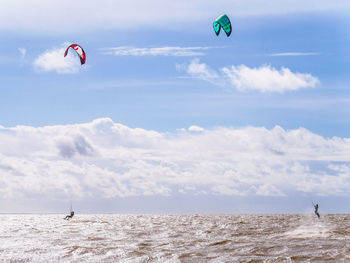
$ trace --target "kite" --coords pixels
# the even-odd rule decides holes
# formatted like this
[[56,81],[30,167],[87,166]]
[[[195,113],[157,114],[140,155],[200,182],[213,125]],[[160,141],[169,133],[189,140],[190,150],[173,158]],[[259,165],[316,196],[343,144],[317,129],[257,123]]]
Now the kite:
[[84,64],[86,60],[86,56],[84,51],[82,47],[80,45],[76,44],[73,44],[69,46],[66,50],[64,54],[64,57],[66,57],[68,53],[69,48],[73,48],[76,52],[78,55],[80,59],[81,65],[83,65]]
[[214,30],[217,36],[219,35],[221,27],[222,27],[225,32],[228,38],[230,36],[232,29],[231,23],[227,15],[226,14],[222,14],[224,15],[219,16],[213,23]]

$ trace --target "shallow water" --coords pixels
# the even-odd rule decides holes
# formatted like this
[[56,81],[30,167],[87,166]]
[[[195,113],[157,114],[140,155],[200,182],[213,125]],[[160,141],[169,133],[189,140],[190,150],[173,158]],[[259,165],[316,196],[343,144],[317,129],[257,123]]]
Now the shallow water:
[[70,221],[63,220],[64,215],[54,215],[0,215],[0,262],[350,262],[350,215],[323,215],[319,221],[315,215],[104,215],[77,215]]

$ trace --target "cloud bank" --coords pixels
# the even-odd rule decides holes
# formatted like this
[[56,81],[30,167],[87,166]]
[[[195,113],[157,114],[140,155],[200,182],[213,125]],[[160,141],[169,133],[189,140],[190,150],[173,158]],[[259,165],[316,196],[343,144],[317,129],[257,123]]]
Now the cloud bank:
[[222,6],[227,14],[233,17],[265,15],[282,15],[301,12],[314,12],[325,11],[329,12],[334,11],[345,12],[350,9],[350,2],[342,0],[336,0],[332,1],[322,0],[317,1],[317,5],[314,0],[287,0],[283,1],[277,0],[270,0],[268,4],[264,1],[258,0],[219,0],[215,1],[201,0],[194,0],[190,1],[184,0],[173,1],[167,0],[153,0],[145,1],[141,0],[129,1],[119,1],[101,0],[97,2],[90,0],[78,0],[74,1],[62,0],[52,0],[48,1],[36,0],[1,0],[0,19],[0,29],[13,30],[19,30],[17,29],[54,33],[78,32],[82,30],[87,31],[92,30],[116,28],[120,29],[146,27],[150,26],[167,28],[171,25],[180,24],[186,24],[198,21],[211,21],[214,17],[223,12]]
[[302,128],[287,131],[278,126],[270,130],[263,127],[230,128],[226,127],[207,129],[194,126],[171,133],[162,133],[155,131],[128,127],[106,118],[83,124],[40,127],[19,126],[11,128],[0,127],[0,199],[23,198],[38,198],[57,199],[70,197],[79,198],[104,198],[157,195],[170,196],[177,194],[254,196],[285,196],[292,192],[307,193],[329,196],[349,195],[350,179],[350,138],[325,138]]
[[65,58],[64,55],[65,51],[68,44],[64,44],[64,47],[58,48],[54,48],[50,50],[46,50],[45,52],[41,54],[34,60],[33,65],[34,69],[39,72],[47,72],[54,71],[60,74],[75,74],[79,72],[81,66],[79,60],[76,56],[71,50]]
[[244,65],[225,67],[221,68],[219,73],[204,63],[200,63],[199,59],[193,59],[189,65],[176,65],[177,70],[186,72],[189,76],[207,81],[217,85],[231,86],[239,91],[245,91],[254,90],[262,92],[277,92],[282,93],[286,91],[291,91],[306,88],[313,88],[321,82],[318,79],[310,74],[300,73],[293,73],[290,69],[283,67],[279,70],[267,65],[262,66],[258,68],[250,68]]

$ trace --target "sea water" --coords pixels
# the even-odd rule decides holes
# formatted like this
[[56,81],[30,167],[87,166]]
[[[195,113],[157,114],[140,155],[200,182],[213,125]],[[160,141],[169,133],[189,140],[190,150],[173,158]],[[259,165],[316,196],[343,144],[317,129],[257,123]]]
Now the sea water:
[[13,215],[0,215],[0,262],[183,262],[350,262],[350,215],[322,215],[320,220],[314,215],[190,215],[130,215],[108,214],[76,214],[71,221],[63,220],[64,215],[53,214],[29,215]]

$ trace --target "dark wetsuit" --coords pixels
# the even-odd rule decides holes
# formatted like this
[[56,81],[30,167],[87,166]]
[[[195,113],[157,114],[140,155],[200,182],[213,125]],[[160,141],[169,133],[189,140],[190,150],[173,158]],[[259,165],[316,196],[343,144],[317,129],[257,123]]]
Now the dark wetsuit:
[[68,220],[74,216],[74,211],[71,211],[70,215],[68,215],[63,219]]
[[315,210],[314,213],[318,216],[316,217],[320,218],[320,214],[318,212],[318,204],[317,204],[315,205],[314,206]]

